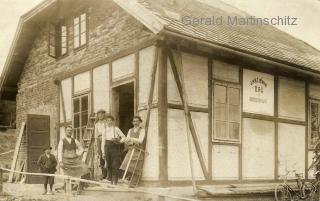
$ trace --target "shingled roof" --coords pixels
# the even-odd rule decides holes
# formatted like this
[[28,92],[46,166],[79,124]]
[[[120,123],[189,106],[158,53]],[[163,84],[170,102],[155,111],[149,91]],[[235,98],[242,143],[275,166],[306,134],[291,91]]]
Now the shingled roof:
[[[186,25],[181,20],[183,16],[189,16],[195,18],[202,18],[214,16],[221,16],[225,18],[229,16],[236,16],[245,17],[250,15],[238,9],[223,3],[218,0],[212,0],[214,7],[196,0],[112,0],[152,31],[153,33],[158,34],[174,33],[178,35],[192,38],[222,47],[253,55],[258,57],[316,73],[320,73],[320,51],[316,49],[304,42],[272,26],[254,26],[250,25],[230,26],[226,24],[222,25]],[[2,73],[0,79],[0,96],[6,88],[14,92],[20,75],[34,39],[36,35],[33,26],[37,25],[39,20],[45,20],[49,14],[56,11],[52,8],[57,6],[58,0],[45,0],[26,14],[21,17],[12,46],[9,53]]]
[[[206,18],[214,16],[218,17],[221,16],[226,19],[230,16],[249,17],[250,15],[238,9],[223,3],[218,0],[211,0],[214,7],[196,0],[163,0],[159,1],[151,0],[130,0],[131,5],[126,2],[127,6],[123,4],[124,0],[113,0],[133,14],[136,11],[133,8],[135,3],[141,10],[145,10],[154,18],[153,25],[160,28],[191,37],[243,52],[250,53],[268,59],[298,66],[308,70],[320,72],[320,51],[300,40],[270,25],[251,25],[231,26],[226,23],[219,25],[190,25],[183,22],[182,17],[189,16],[193,18]],[[141,13],[139,18],[143,18]]]

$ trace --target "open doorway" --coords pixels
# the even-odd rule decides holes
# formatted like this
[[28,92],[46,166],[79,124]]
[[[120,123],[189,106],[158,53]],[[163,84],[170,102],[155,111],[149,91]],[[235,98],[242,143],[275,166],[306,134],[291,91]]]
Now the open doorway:
[[134,82],[126,84],[113,88],[113,114],[115,117],[115,122],[116,124],[126,136],[128,131],[132,126],[132,119],[134,115]]

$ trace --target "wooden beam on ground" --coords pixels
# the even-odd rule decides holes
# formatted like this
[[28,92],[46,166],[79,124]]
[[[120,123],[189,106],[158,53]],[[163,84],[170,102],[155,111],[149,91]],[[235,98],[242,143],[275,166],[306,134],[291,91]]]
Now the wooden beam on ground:
[[15,170],[17,161],[20,148],[23,134],[24,134],[25,128],[25,124],[26,126],[25,122],[22,122],[20,130],[17,141],[15,147],[15,149],[12,163],[11,165],[11,173],[10,171],[8,182],[12,182],[13,180],[14,172],[12,172],[13,171]]
[[[209,179],[209,175],[205,162],[205,160],[201,151],[200,143],[195,130],[194,124],[192,120],[187,98],[186,94],[186,90],[184,84],[180,75],[179,74],[178,68],[171,49],[167,48],[169,59],[173,73],[178,89],[180,97],[184,106],[184,110],[186,117],[188,126],[190,130],[194,143],[197,153],[200,163],[202,170],[206,179]],[[180,70],[183,67],[181,66]]]

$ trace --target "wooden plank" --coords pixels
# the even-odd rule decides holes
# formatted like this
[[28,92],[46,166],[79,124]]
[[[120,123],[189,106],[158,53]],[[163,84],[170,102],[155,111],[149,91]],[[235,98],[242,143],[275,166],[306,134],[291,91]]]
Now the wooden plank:
[[200,164],[203,172],[206,179],[209,179],[209,175],[202,152],[201,153],[200,143],[196,133],[192,118],[191,119],[191,114],[189,110],[188,101],[186,95],[186,91],[180,77],[176,63],[174,59],[172,51],[169,49],[167,49],[168,53],[169,59],[174,76],[178,89],[180,97],[184,106],[184,111],[187,118],[187,122],[192,136],[193,138],[194,144],[196,148],[197,154],[200,161]]
[[159,49],[158,47],[155,51],[154,57],[154,61],[153,66],[151,77],[151,85],[149,91],[148,103],[147,108],[147,114],[145,126],[146,137],[145,138],[145,142],[147,141],[147,137],[149,124],[150,120],[151,109],[153,97],[155,82],[156,74],[157,70],[158,56]]
[[[204,107],[199,107],[189,106],[189,111],[192,112],[196,112],[209,113],[209,109]],[[174,109],[178,109],[183,110],[184,108],[184,106],[180,104],[172,103],[168,103],[168,108]]]
[[168,177],[168,153],[167,120],[168,107],[167,92],[167,54],[166,49],[162,47],[161,50],[161,54],[159,58],[158,83],[158,125],[159,147],[160,147],[159,154],[159,176],[160,182],[163,186],[167,185]]
[[[308,135],[309,137],[308,133],[309,131],[308,124],[306,124],[305,129],[305,173],[304,173],[307,180],[309,176],[308,171],[308,153]],[[309,102],[309,93],[310,95],[309,86],[309,81],[306,81],[305,88],[305,121],[308,122],[309,122],[309,106],[308,108]]]
[[[274,174],[275,180],[279,180],[278,176],[280,175],[278,173],[279,169],[279,165],[278,161],[279,159],[278,155],[279,151],[278,142],[279,141],[278,126],[279,122],[277,120],[273,121],[275,122],[275,167]],[[279,77],[277,76],[275,76],[274,81],[274,116],[277,117],[278,117],[278,101],[279,83]]]
[[212,145],[213,123],[213,86],[212,82],[213,72],[213,62],[212,58],[209,58],[208,61],[208,167],[209,179],[212,180],[212,173],[213,175],[212,169],[213,171],[212,164],[213,159],[212,155],[213,143]]
[[135,18],[139,21],[141,22],[147,27],[155,34],[158,34],[164,27],[163,23],[157,18],[155,17],[153,13],[152,13],[146,8],[135,1],[119,0],[115,0],[113,1],[129,13]]
[[135,76],[134,81],[134,114],[137,114],[138,109],[139,105],[139,64],[140,56],[139,51],[135,53],[135,73],[134,78]]
[[[239,167],[238,174],[239,180],[242,181],[243,179],[243,173],[242,175],[243,169],[243,160],[242,162],[243,156],[243,143],[242,145],[241,141],[243,138],[243,132],[241,128],[240,131],[240,142],[239,146],[238,163]],[[241,95],[240,99],[241,107],[241,117],[242,115],[240,122],[241,120],[241,125],[243,125],[243,101],[241,99],[243,96],[243,91],[244,90],[240,90]],[[243,68],[240,68],[239,76],[239,80],[241,88],[242,89],[243,89]]]
[[67,122],[66,121],[66,113],[65,108],[64,97],[63,93],[62,82],[61,83],[59,86],[60,96],[61,100],[61,104],[63,116],[63,123]]
[[14,171],[15,170],[17,161],[20,148],[23,134],[26,132],[24,132],[25,130],[25,124],[26,126],[25,122],[22,122],[20,130],[17,141],[15,147],[15,149],[13,159],[11,166],[11,172],[10,171],[8,182],[13,182],[13,178],[14,174],[12,171]]
[[[53,78],[57,80],[62,80],[76,75],[85,72],[89,70],[106,64],[111,63],[115,60],[129,55],[134,53],[139,50],[156,44],[158,40],[162,40],[162,37],[158,36],[154,36],[153,38],[147,39],[143,41],[137,45],[114,53],[107,57],[92,63],[83,65],[76,65],[74,66],[75,68],[69,72],[65,72],[59,73]],[[111,73],[110,76],[112,75]]]

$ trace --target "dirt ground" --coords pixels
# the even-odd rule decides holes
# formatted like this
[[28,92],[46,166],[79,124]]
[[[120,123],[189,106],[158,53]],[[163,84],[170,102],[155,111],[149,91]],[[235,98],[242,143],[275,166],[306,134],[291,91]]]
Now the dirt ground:
[[[166,197],[162,197],[150,194],[145,193],[131,192],[127,192],[121,189],[117,190],[91,186],[79,195],[73,195],[70,200],[71,201],[138,201],[175,201],[180,199],[175,199]],[[64,192],[61,188],[63,184],[56,184],[57,189],[54,195],[41,195],[43,190],[42,185],[28,184],[12,184],[4,183],[4,191],[6,195],[0,196],[0,201],[65,201],[67,200],[66,196]],[[181,197],[195,200],[218,201],[272,201],[274,200],[272,196],[258,197],[243,197],[239,198],[235,197],[215,198],[198,199],[192,195],[192,188],[190,187],[159,188],[154,188],[140,187],[136,189],[149,192]]]

